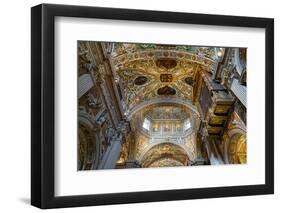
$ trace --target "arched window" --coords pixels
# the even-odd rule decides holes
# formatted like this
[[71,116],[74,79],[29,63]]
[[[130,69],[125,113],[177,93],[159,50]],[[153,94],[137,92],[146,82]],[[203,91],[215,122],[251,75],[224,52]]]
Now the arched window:
[[184,132],[188,130],[189,128],[190,130],[191,124],[191,123],[189,119],[188,119],[184,121],[183,130]]
[[145,118],[143,122],[143,125],[142,126],[145,130],[150,131],[150,124],[151,124],[149,120]]

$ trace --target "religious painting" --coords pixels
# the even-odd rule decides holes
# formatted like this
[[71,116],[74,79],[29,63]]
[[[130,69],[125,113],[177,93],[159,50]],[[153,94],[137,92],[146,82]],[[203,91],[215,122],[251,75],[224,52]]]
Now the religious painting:
[[176,90],[171,87],[167,86],[163,86],[165,87],[162,87],[157,90],[157,94],[160,95],[164,95],[162,96],[167,95],[174,95],[176,94]]
[[138,86],[143,85],[148,81],[147,77],[143,76],[141,76],[137,77],[134,81],[135,85],[140,85]]
[[[177,61],[175,59],[164,57],[166,58],[160,58],[156,60],[156,65],[161,68],[167,69],[168,70],[175,67],[177,65]],[[168,55],[167,51],[165,54],[164,52],[164,55]]]

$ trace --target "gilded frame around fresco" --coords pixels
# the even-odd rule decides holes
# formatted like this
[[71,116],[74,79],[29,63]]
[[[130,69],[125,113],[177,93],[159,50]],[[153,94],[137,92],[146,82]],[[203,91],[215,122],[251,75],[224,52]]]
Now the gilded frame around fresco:
[[[263,194],[272,194],[274,191],[274,20],[267,18],[260,18],[216,15],[183,13],[156,11],[134,10],[94,7],[42,4],[31,8],[31,98],[31,113],[32,111],[31,121],[31,204],[40,208],[52,208],[82,206],[114,204],[129,203],[163,201],[189,199],[208,198],[236,196],[256,195]],[[57,16],[72,17],[140,21],[191,24],[261,28],[265,29],[266,35],[265,61],[266,109],[265,164],[265,184],[259,185],[253,185],[224,187],[154,191],[87,195],[64,196],[56,197],[54,194],[55,184],[54,179],[55,175],[54,166],[54,147],[55,118],[54,97],[55,93],[54,78],[54,21]]]

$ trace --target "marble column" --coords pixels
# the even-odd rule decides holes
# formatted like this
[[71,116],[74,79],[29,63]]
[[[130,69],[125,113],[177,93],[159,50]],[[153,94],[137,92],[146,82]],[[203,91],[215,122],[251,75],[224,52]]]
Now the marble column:
[[247,90],[246,86],[240,84],[238,80],[234,78],[233,80],[230,88],[231,90],[235,95],[241,102],[246,108],[247,106]]
[[100,164],[99,165],[98,169],[114,169],[116,164],[117,159],[118,160],[121,150],[121,138],[114,138],[116,139],[112,140],[111,145],[107,148],[106,152],[103,157]]
[[218,152],[215,145],[213,141],[212,141],[208,143],[207,147],[207,151],[209,155],[209,158],[211,165],[215,165],[224,164],[224,162],[222,158]]
[[202,140],[203,144],[205,147],[206,148],[210,163],[212,165],[224,164],[223,160],[222,159],[218,153],[216,149],[215,144],[213,144],[213,141],[208,139],[208,132],[206,127],[204,127],[202,133]]

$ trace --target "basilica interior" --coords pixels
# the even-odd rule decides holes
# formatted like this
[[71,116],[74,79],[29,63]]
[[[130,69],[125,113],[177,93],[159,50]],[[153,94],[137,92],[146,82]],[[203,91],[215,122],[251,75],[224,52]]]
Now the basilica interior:
[[246,74],[247,70],[246,63],[247,49],[231,47],[205,47],[182,45],[100,42],[89,41],[78,41],[78,129],[77,170],[88,170],[142,168],[236,164],[247,164],[246,116],[247,106],[246,100],[247,85]]

